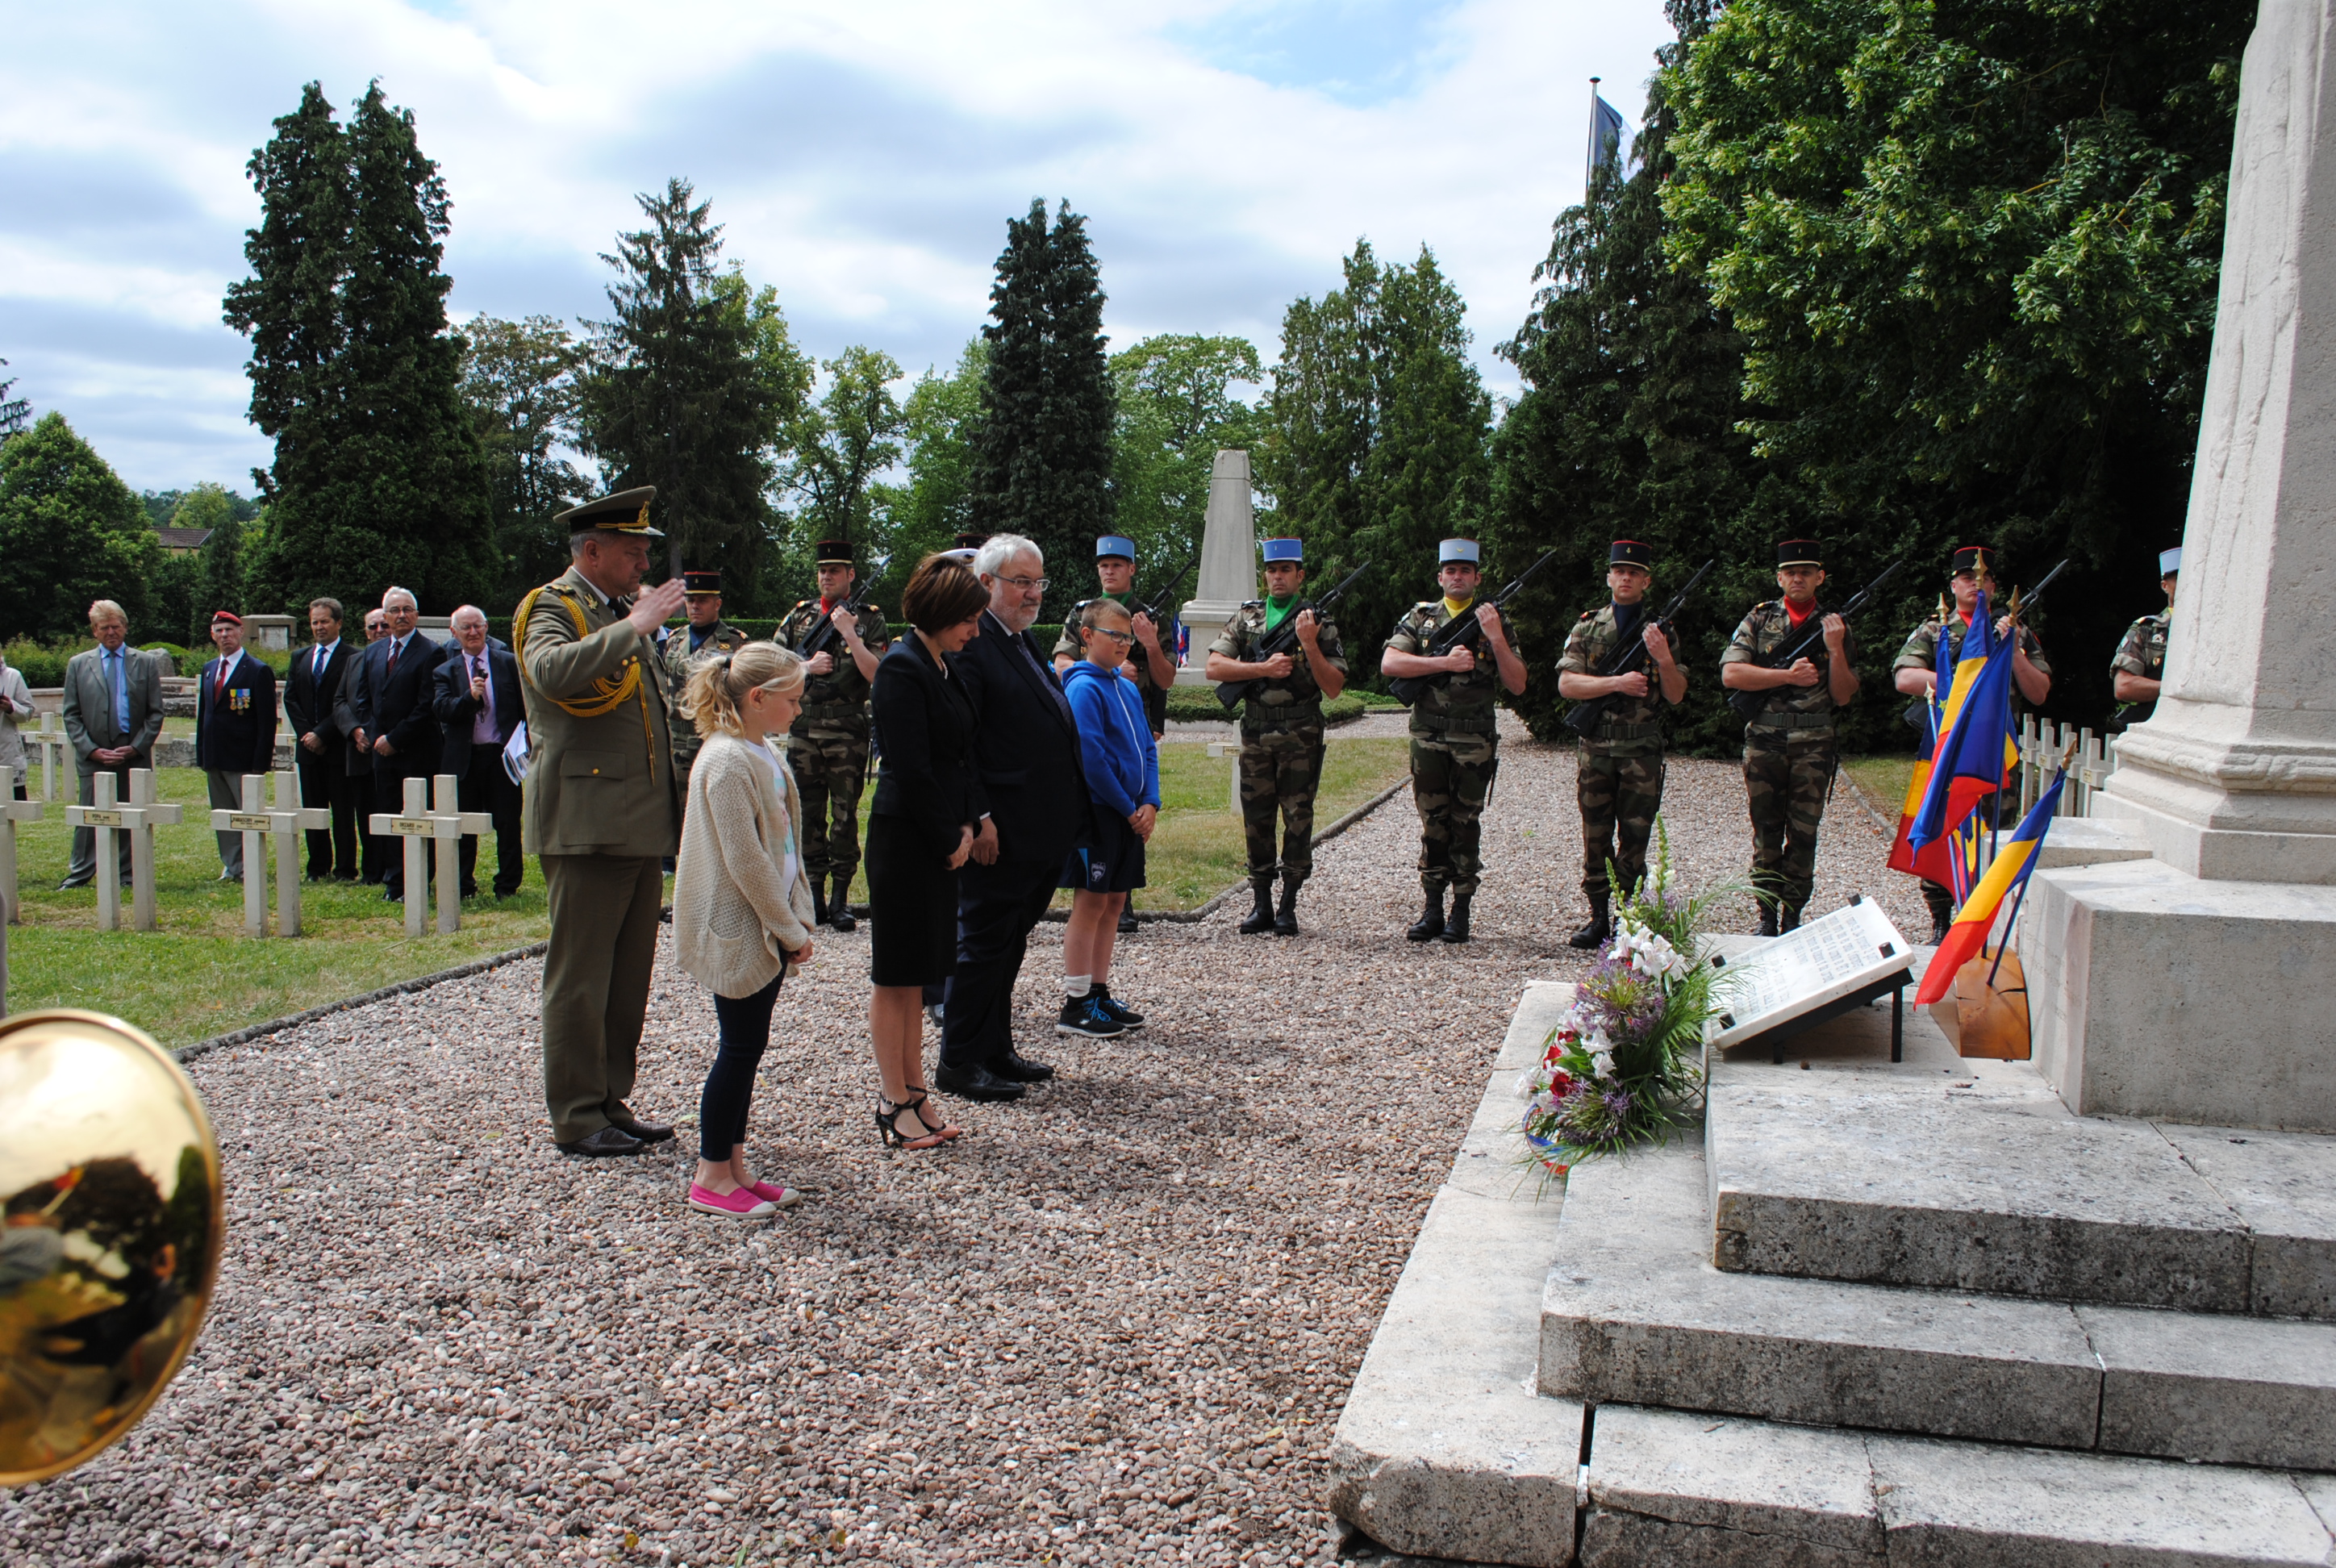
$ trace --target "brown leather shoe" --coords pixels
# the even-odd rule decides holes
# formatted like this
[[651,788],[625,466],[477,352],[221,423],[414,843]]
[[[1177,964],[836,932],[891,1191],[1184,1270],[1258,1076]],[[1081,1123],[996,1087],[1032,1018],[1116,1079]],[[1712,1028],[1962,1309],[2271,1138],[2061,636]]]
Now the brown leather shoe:
[[643,1141],[612,1125],[595,1131],[580,1139],[560,1143],[556,1145],[561,1152],[577,1157],[594,1158],[639,1154],[647,1145]]
[[671,1125],[639,1119],[627,1111],[610,1115],[609,1120],[612,1125],[644,1144],[653,1144],[672,1140],[675,1136],[675,1129]]

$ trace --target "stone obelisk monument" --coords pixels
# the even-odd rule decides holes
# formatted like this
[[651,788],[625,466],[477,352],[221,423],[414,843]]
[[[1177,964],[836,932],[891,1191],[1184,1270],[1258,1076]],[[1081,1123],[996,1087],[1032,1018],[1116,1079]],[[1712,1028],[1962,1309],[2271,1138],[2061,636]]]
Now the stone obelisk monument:
[[1202,672],[1209,646],[1242,603],[1258,596],[1258,565],[1251,467],[1247,451],[1218,450],[1214,458],[1194,599],[1184,604],[1180,616],[1188,631],[1188,662],[1177,671],[1177,685],[1206,685]]
[[2038,873],[2026,931],[2038,1065],[2075,1110],[2205,1123],[2336,1131],[2336,1039],[2321,994],[2336,977],[2336,0],[2263,0],[2244,63],[2218,309],[2163,693],[2153,717],[2123,736],[2119,769],[2093,809],[2146,837],[2153,859]]

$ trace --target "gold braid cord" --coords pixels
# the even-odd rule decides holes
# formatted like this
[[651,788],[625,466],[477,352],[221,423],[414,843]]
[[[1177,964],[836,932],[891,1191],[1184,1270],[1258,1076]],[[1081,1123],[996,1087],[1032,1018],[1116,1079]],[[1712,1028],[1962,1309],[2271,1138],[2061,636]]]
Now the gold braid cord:
[[525,650],[528,623],[540,596],[550,589],[567,610],[579,642],[591,635],[581,605],[572,597],[548,584],[530,591],[518,609],[514,619],[512,637],[522,678],[542,696],[572,716],[588,718],[606,716],[632,697],[639,700],[647,751],[652,777],[656,768],[655,740],[647,706],[638,656],[628,658],[618,675],[596,677],[590,686],[591,697],[573,702],[541,691],[529,674]]

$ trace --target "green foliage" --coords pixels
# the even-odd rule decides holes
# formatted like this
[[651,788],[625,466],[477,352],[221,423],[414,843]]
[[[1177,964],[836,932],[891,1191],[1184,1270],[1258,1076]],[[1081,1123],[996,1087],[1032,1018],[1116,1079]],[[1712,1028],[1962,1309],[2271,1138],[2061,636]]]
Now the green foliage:
[[953,546],[956,533],[977,530],[974,486],[978,432],[987,361],[986,346],[978,337],[967,345],[955,366],[946,376],[930,368],[920,378],[902,403],[900,430],[906,450],[907,484],[881,486],[881,511],[887,522],[886,562],[873,595],[877,603],[897,608],[910,573],[924,556]]
[[110,599],[122,605],[134,634],[151,610],[149,591],[161,557],[160,542],[134,494],[58,413],[52,411],[24,433],[0,443],[0,557],[8,569],[0,574],[0,636],[44,638],[85,633],[87,608],[94,599]]
[[847,540],[859,547],[864,570],[871,552],[889,552],[882,508],[891,492],[874,482],[900,458],[902,447],[893,437],[904,429],[904,412],[890,388],[903,374],[898,363],[883,353],[856,346],[822,365],[829,384],[815,403],[806,403],[788,424],[784,440],[792,453],[780,473],[780,485],[797,499],[789,541],[799,550],[814,551],[819,540]]
[[669,570],[706,562],[754,570],[767,526],[766,490],[785,425],[800,410],[811,366],[793,346],[773,289],[753,290],[739,272],[716,272],[723,235],[687,180],[673,178],[662,194],[636,197],[649,227],[618,236],[616,253],[603,258],[619,276],[607,289],[613,319],[595,323],[580,406],[586,449],[602,460],[607,489],[651,484],[658,489],[653,519],[667,532]]
[[[149,521],[157,528],[172,525],[179,505],[194,492],[178,489],[161,491],[147,490],[139,494]],[[260,502],[232,489],[215,486],[207,487],[219,490],[238,521],[248,524],[257,519],[261,511]]]
[[1368,558],[1374,567],[1336,613],[1351,648],[1374,648],[1406,608],[1434,589],[1437,540],[1475,531],[1487,492],[1490,404],[1468,355],[1464,304],[1425,246],[1414,264],[1381,266],[1366,240],[1342,262],[1345,287],[1293,303],[1284,317],[1281,355],[1265,406],[1257,467],[1260,485],[1277,503],[1276,527],[1306,540],[1310,580],[1320,589],[1338,571]]
[[273,469],[256,475],[272,507],[269,525],[245,566],[248,603],[295,613],[320,593],[364,604],[394,584],[409,588],[431,611],[484,595],[496,578],[483,456],[459,389],[462,341],[448,332],[443,301],[452,281],[439,270],[450,206],[436,164],[420,151],[411,112],[392,108],[373,83],[343,129],[314,83],[247,168],[262,201],[262,225],[248,232],[245,253],[253,275],[228,289],[224,319],[251,338],[252,422],[277,443]]
[[2008,581],[2034,581],[2064,551],[2078,559],[2053,599],[2063,655],[2048,711],[2091,723],[2107,709],[2107,652],[2129,617],[2153,607],[2151,552],[2175,537],[2185,511],[2215,298],[2238,71],[2253,9],[2154,1],[1981,0],[1944,7],[1924,0],[1735,0],[1666,73],[1665,90],[1678,108],[1677,175],[1663,187],[1671,258],[1706,281],[1745,338],[1745,414],[1759,453],[1809,492],[1809,519],[1855,574],[1904,549],[1917,560],[1894,607],[1861,631],[1877,655],[1933,602],[1952,545],[1965,537],[1994,541],[2005,551]]
[[63,686],[65,667],[73,654],[96,644],[89,636],[62,638],[45,644],[20,635],[9,640],[0,650],[6,665],[17,670],[31,689],[54,689]]
[[567,540],[552,520],[558,513],[589,497],[589,482],[560,453],[579,440],[580,349],[565,326],[553,317],[534,315],[515,322],[482,315],[465,325],[462,391],[487,463],[490,513],[500,572],[493,605],[515,604],[527,589],[564,571],[568,559]]
[[211,614],[221,608],[243,613],[245,595],[242,525],[219,486],[205,484],[187,492],[174,513],[171,527],[209,530],[209,537],[196,555],[190,615],[185,624],[185,634],[192,639],[203,636]]
[[[0,380],[0,443],[24,433],[30,427],[31,406],[28,399],[10,397],[16,379],[10,377]],[[5,366],[9,361],[0,357],[0,366]]]
[[1113,529],[1113,385],[1101,324],[1105,297],[1083,219],[1061,203],[1050,229],[1044,200],[1035,200],[1026,218],[1007,220],[1007,242],[997,263],[990,323],[982,329],[988,354],[975,473],[977,511],[987,531],[1018,533],[1040,545],[1051,580],[1042,613],[1060,617],[1085,591],[1095,538]]
[[[1137,589],[1149,599],[1162,578],[1183,566],[1201,540],[1216,450],[1251,450],[1257,443],[1260,421],[1256,412],[1233,395],[1233,386],[1259,384],[1263,375],[1256,347],[1245,337],[1163,335],[1147,338],[1110,359],[1118,407],[1114,458],[1115,531],[1133,539],[1138,549]],[[1191,598],[1194,582],[1188,577],[1178,598]]]

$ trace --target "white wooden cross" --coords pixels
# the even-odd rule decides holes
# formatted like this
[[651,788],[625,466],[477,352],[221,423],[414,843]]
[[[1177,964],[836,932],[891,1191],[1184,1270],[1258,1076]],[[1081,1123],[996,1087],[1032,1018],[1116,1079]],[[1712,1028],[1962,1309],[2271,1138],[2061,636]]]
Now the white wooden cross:
[[57,715],[44,712],[41,716],[41,726],[35,731],[19,731],[25,745],[40,747],[43,786],[41,799],[45,802],[57,800],[56,777],[61,756],[71,747],[70,737],[61,725]]
[[404,813],[373,813],[368,827],[376,835],[403,837],[405,926],[409,938],[423,935],[428,858],[425,843],[434,844],[437,892],[437,930],[446,934],[459,929],[459,841],[464,834],[483,834],[491,826],[489,813],[459,810],[456,775],[441,774],[432,783],[435,809],[425,803],[425,785],[418,776],[404,780]]
[[267,935],[266,847],[262,835],[274,841],[277,872],[278,935],[299,935],[301,921],[300,856],[295,836],[302,831],[329,826],[329,811],[299,806],[297,776],[289,771],[274,774],[275,808],[265,810],[262,797],[268,775],[247,774],[241,776],[242,810],[214,809],[210,814],[214,832],[241,832],[243,838],[245,934],[258,937]]
[[5,924],[20,924],[20,904],[17,874],[17,824],[21,822],[37,822],[44,817],[46,802],[0,800],[0,903],[5,903]]
[[115,832],[127,832],[132,836],[132,929],[151,932],[156,925],[152,828],[162,825],[178,825],[183,822],[183,808],[180,803],[157,802],[151,769],[131,769],[130,799],[127,803],[117,803],[114,774],[102,771],[92,778],[92,805],[68,804],[65,814],[70,824],[95,829],[100,930],[120,930],[121,891]]

